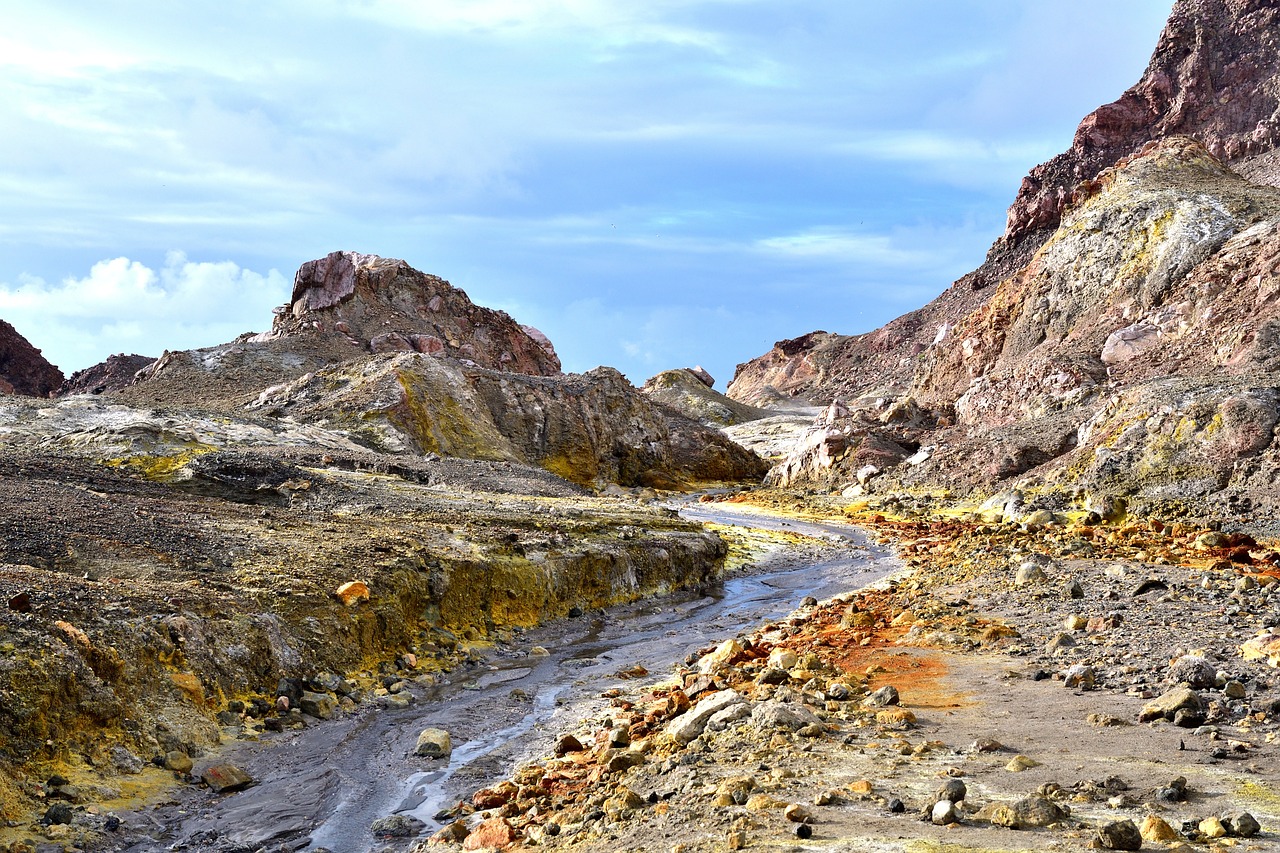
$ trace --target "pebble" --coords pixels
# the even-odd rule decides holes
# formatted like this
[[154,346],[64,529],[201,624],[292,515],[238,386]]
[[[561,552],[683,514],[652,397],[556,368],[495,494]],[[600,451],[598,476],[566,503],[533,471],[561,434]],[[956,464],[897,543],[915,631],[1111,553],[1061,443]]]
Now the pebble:
[[1035,563],[1031,562],[1026,562],[1019,567],[1015,575],[1014,581],[1015,587],[1024,587],[1033,584],[1039,584],[1047,581],[1047,577],[1043,569]]

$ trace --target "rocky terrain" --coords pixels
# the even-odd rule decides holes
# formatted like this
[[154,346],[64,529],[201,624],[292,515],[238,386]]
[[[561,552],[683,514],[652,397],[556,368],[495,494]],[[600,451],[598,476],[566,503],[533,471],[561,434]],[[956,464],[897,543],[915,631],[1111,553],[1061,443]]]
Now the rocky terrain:
[[[1280,173],[1276,159],[1279,2],[1179,0],[1141,82],[1082,121],[1071,149],[1028,175],[986,262],[927,306],[860,337],[814,331],[740,367],[725,397],[700,368],[663,372],[637,390],[612,368],[564,375],[550,340],[402,261],[343,251],[304,264],[269,330],[206,349],[114,358],[67,381],[7,324],[0,333],[0,820],[0,851],[125,850],[149,837],[147,804],[179,784],[196,811],[212,797],[253,797],[253,779],[220,757],[228,740],[288,738],[327,721],[409,706],[443,674],[477,668],[519,628],[710,581],[753,560],[736,536],[680,520],[662,494],[717,485],[773,517],[839,519],[873,531],[902,561],[891,581],[824,601],[800,600],[792,616],[724,638],[681,661],[653,660],[600,681],[598,702],[532,756],[441,813],[442,829],[394,813],[369,825],[367,850],[554,848],[661,850],[1267,849],[1280,830],[1276,753],[1280,632],[1280,489]],[[168,849],[295,850],[311,841],[242,847],[215,830]],[[427,730],[413,749],[417,760],[449,759],[448,732]]]
[[831,488],[855,495],[904,488],[951,489],[958,497],[1014,496],[1031,510],[1083,508],[1120,499],[1157,514],[1205,518],[1221,514],[1244,523],[1273,518],[1278,387],[1275,234],[1280,208],[1271,162],[1280,64],[1273,37],[1277,9],[1270,2],[1178,2],[1143,79],[1120,99],[1084,119],[1071,150],[1031,173],[1010,210],[1008,230],[983,265],[927,306],[857,338],[820,332],[777,344],[772,352],[739,368],[728,395],[759,406],[782,398],[826,406],[822,417],[769,476],[775,485]]
[[58,396],[68,396],[80,394],[100,394],[111,391],[118,391],[132,384],[141,370],[150,366],[156,359],[152,357],[134,354],[128,355],[122,353],[110,356],[103,362],[73,373],[56,392]]
[[[718,433],[650,400],[613,369],[563,375],[549,341],[504,314],[475,306],[457,289],[394,260],[337,252],[300,269],[291,303],[279,311],[271,331],[199,351],[167,352],[157,360],[117,355],[67,382],[15,333],[6,376],[16,394],[0,400],[0,818],[0,848],[28,851],[32,819],[43,842],[74,846],[118,824],[83,818],[137,803],[181,779],[222,741],[229,720],[252,720],[254,731],[284,730],[371,702],[395,705],[401,681],[470,664],[473,649],[500,634],[579,611],[705,583],[715,576],[727,553],[721,539],[655,505],[653,489],[758,481],[766,464]],[[237,787],[214,772],[214,789]]]
[[1268,849],[1280,824],[1275,757],[1280,687],[1274,676],[1277,643],[1277,618],[1277,553],[1248,538],[1151,519],[1123,525],[1085,522],[1034,527],[945,519],[926,503],[897,500],[855,504],[763,493],[745,498],[769,511],[808,516],[841,513],[898,545],[906,567],[887,583],[826,601],[804,600],[790,617],[703,648],[666,677],[607,687],[592,718],[548,742],[544,754],[440,816],[453,821],[413,850],[486,849],[517,843],[553,849],[711,851],[827,848],[848,850],[1137,849]]

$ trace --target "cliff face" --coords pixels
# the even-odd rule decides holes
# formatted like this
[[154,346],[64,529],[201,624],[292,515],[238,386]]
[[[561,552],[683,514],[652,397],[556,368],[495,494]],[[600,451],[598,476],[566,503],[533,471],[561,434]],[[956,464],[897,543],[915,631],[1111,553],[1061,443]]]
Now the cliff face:
[[1280,0],[1178,0],[1141,80],[1114,102],[1098,108],[1081,122],[1069,150],[1032,170],[1024,180],[1009,211],[1005,234],[993,245],[983,265],[951,286],[935,301],[866,335],[848,336],[817,333],[779,344],[769,353],[740,366],[727,392],[731,397],[761,406],[781,397],[800,398],[821,405],[866,394],[877,388],[903,389],[917,383],[917,358],[945,328],[954,327],[993,297],[995,285],[1018,273],[1053,234],[1065,211],[1094,195],[1097,175],[1150,142],[1176,135],[1191,137],[1232,168],[1259,184],[1280,185],[1280,159],[1274,151],[1280,132]]
[[14,394],[27,396],[46,397],[58,390],[63,381],[63,375],[59,369],[48,362],[34,346],[9,323],[0,319],[0,393]]
[[58,391],[59,396],[79,394],[100,394],[118,390],[127,387],[135,381],[138,372],[156,361],[153,357],[139,355],[113,354],[102,362],[74,373],[70,376]]

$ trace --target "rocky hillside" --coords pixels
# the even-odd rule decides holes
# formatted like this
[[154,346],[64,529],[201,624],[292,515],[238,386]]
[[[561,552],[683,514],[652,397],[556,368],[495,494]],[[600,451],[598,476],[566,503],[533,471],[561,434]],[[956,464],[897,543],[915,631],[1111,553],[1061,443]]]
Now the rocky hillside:
[[1274,439],[1280,396],[1280,190],[1247,182],[1192,139],[1175,138],[1155,143],[1101,175],[1026,266],[998,286],[985,306],[938,330],[935,342],[917,356],[918,370],[905,395],[895,399],[865,396],[831,406],[800,447],[770,475],[779,484],[817,481],[859,491],[908,485],[986,491],[1017,486],[1020,500],[1061,509],[1087,501],[1100,506],[1116,496],[1139,502],[1154,514],[1203,514],[1211,501],[1250,517],[1277,503],[1271,473],[1280,450]]
[[103,362],[73,373],[57,392],[58,396],[66,396],[78,394],[99,394],[122,389],[133,383],[137,377],[138,372],[152,364],[156,358],[140,355],[113,354]]
[[1273,150],[1280,137],[1280,42],[1275,37],[1280,21],[1280,5],[1273,0],[1178,0],[1141,80],[1114,102],[1098,108],[1081,122],[1069,150],[1036,168],[1025,178],[1009,211],[1007,228],[980,267],[954,284],[935,301],[870,333],[854,336],[817,332],[775,345],[769,353],[740,366],[727,392],[732,398],[757,405],[769,405],[773,400],[797,398],[821,405],[866,394],[877,387],[902,390],[915,382],[917,356],[931,345],[942,327],[955,324],[991,299],[993,286],[1019,271],[1054,232],[1064,212],[1096,191],[1091,182],[1102,172],[1150,141],[1176,135],[1191,136],[1231,167],[1258,184],[1280,185],[1280,159]]
[[771,416],[774,412],[741,403],[714,390],[714,382],[709,374],[699,368],[683,368],[661,372],[647,380],[641,390],[651,399],[707,426],[721,427],[743,423]]
[[48,362],[35,347],[10,324],[0,319],[0,393],[42,397],[46,397],[57,391],[63,382],[63,375],[59,369]]
[[1280,198],[1269,170],[1280,65],[1274,42],[1275,3],[1179,2],[1142,81],[1120,99],[1085,118],[1071,150],[1032,172],[1011,209],[1009,229],[983,266],[926,307],[855,339],[821,332],[778,344],[770,354],[740,367],[729,394],[750,402],[801,398],[831,404],[770,480],[780,484],[818,483],[855,493],[909,486],[1012,495],[1018,507],[1113,506],[1116,496],[1140,503],[1150,512],[1205,515],[1210,501],[1220,501],[1248,519],[1277,504],[1270,479],[1280,385],[1277,244]]

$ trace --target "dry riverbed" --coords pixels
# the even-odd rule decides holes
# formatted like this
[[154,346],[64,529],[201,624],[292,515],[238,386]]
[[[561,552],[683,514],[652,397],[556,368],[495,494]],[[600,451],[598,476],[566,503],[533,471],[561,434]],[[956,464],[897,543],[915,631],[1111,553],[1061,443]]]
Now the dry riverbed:
[[550,756],[518,767],[508,781],[485,788],[455,809],[456,821],[416,849],[481,849],[509,844],[605,851],[840,850],[1169,849],[1271,849],[1280,830],[1280,775],[1275,746],[1280,689],[1263,629],[1279,622],[1275,552],[1243,535],[1141,519],[1121,524],[1044,526],[895,518],[868,506],[844,513],[842,505],[763,493],[748,499],[769,511],[814,516],[843,514],[871,529],[903,555],[907,569],[878,587],[803,606],[788,618],[706,647],[672,676],[606,692],[607,707],[566,733]]

